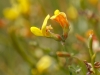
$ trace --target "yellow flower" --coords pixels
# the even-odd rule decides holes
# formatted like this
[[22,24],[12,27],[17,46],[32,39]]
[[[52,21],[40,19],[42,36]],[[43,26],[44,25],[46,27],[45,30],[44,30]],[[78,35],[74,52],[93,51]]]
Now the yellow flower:
[[20,13],[20,12],[16,4],[14,6],[10,8],[6,8],[3,12],[5,17],[6,18],[10,20],[13,20],[19,17]]
[[[36,27],[31,27],[30,29],[32,33],[38,36],[52,37],[53,38],[59,41],[65,41],[66,37],[67,39],[69,28],[69,24],[65,13],[61,12],[58,10],[57,9],[54,13],[54,17],[53,15],[51,18],[50,17],[48,14],[44,21],[42,26],[41,29],[40,29]],[[50,26],[52,25],[46,26],[47,24],[47,22],[49,18],[50,18],[50,19],[55,20],[59,23],[60,23],[61,27],[62,25],[63,31],[63,35],[61,36],[58,34],[53,33],[49,30],[54,29]]]
[[21,12],[22,13],[24,14],[28,14],[29,13],[30,5],[29,0],[18,0],[19,4],[18,5]]
[[55,10],[54,14],[55,15],[50,18],[50,19],[54,20],[60,24],[62,26],[63,30],[63,35],[64,39],[66,39],[68,35],[69,27],[69,23],[67,19],[66,14],[63,12],[58,11],[60,10]]
[[51,19],[56,21],[63,27],[61,28],[66,28],[67,27],[68,29],[69,25],[69,24],[65,13],[63,12],[58,11],[60,10],[55,10],[54,14],[55,15],[50,18]]
[[10,0],[11,2],[12,7],[4,9],[4,13],[3,11],[5,18],[6,18],[10,20],[13,20],[17,18],[22,14],[26,14],[26,16],[29,12],[30,6],[29,0],[16,0],[20,3],[16,3],[16,1],[14,0]]
[[86,36],[88,37],[92,35],[94,35],[94,31],[91,29],[86,32]]
[[42,26],[41,29],[40,29],[36,27],[31,27],[30,29],[33,34],[37,36],[43,36],[50,37],[51,36],[49,30],[53,29],[52,28],[51,25],[47,26],[46,27],[47,23],[47,22],[50,17],[50,15],[47,15],[46,18],[45,18]]
[[38,71],[40,72],[38,73],[41,73],[47,69],[52,65],[52,58],[51,57],[46,55],[47,56],[43,56],[39,61],[36,66]]
[[67,10],[68,19],[69,18],[73,20],[77,19],[78,15],[78,13],[75,7],[74,6],[70,6]]

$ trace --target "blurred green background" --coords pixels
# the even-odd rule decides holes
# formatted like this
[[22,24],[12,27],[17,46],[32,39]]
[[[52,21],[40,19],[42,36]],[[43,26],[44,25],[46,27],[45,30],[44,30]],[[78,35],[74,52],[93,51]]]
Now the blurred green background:
[[[99,54],[100,48],[99,44],[100,38],[100,1],[98,0],[0,0],[0,75],[69,75],[68,70],[68,69],[65,65],[65,59],[57,56],[56,53],[58,51],[62,51],[62,47],[60,43],[61,42],[56,41],[53,39],[48,38],[44,37],[40,37],[36,36],[30,32],[30,28],[31,26],[35,26],[40,28],[46,15],[50,14],[51,16],[53,15],[55,10],[57,9],[61,11],[66,13],[68,20],[70,24],[70,30],[69,35],[66,41],[66,51],[67,51],[73,54],[79,58],[79,59],[84,60],[90,61],[90,56],[89,58],[87,44],[84,40],[87,41],[88,37],[88,33],[91,29],[93,30],[95,34],[95,38],[93,40],[93,48],[95,52],[99,52],[97,54],[96,61],[100,61],[99,56],[100,58],[100,52]],[[53,28],[53,32],[56,33],[60,34],[62,33],[62,29],[59,24],[53,21],[49,20],[48,25],[51,24]],[[79,62],[73,59],[67,59],[67,64],[72,64],[72,69],[70,70],[74,73],[73,69],[78,70],[76,69],[80,69]],[[81,73],[80,73],[80,75],[85,75]]]

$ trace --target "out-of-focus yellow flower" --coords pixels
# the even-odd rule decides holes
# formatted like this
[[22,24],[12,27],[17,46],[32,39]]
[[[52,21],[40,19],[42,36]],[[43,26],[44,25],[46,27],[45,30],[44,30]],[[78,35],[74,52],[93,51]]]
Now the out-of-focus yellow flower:
[[19,9],[18,9],[17,5],[12,6],[14,7],[4,9],[4,13],[3,11],[5,18],[6,18],[10,20],[13,20],[19,17],[20,13]]
[[12,6],[12,7],[4,9],[4,13],[3,11],[5,18],[6,18],[10,20],[13,20],[19,17],[21,13],[22,14],[25,14],[26,16],[29,12],[30,6],[29,0],[16,0],[20,3],[17,3],[13,0],[11,0]]
[[63,28],[69,28],[69,24],[65,13],[63,12],[58,11],[60,10],[55,10],[54,14],[50,19],[57,21],[62,27]]
[[18,6],[19,6],[20,11],[24,14],[28,14],[30,9],[30,5],[29,0],[18,0],[19,4]]
[[96,0],[88,0],[90,4],[94,5],[98,5],[96,4],[100,1]]
[[92,35],[94,35],[94,31],[91,29],[86,32],[86,36],[88,37]]
[[68,18],[71,18],[69,19],[75,20],[77,18],[78,14],[78,13],[75,7],[74,6],[70,6],[67,10],[67,14]]
[[50,15],[47,15],[46,18],[45,18],[42,26],[41,29],[40,29],[36,27],[31,27],[30,29],[33,34],[37,36],[43,36],[50,37],[51,36],[49,32],[49,30],[53,29],[52,28],[51,25],[47,26],[47,22],[50,17]]
[[36,66],[38,71],[40,72],[38,73],[41,73],[50,67],[52,63],[52,58],[51,57],[46,55],[47,56],[43,56],[39,61]]

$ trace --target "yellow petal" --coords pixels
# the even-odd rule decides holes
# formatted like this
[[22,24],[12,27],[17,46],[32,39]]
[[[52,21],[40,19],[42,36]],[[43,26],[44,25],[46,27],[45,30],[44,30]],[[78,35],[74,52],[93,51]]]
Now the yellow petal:
[[67,14],[70,19],[75,20],[77,19],[78,15],[78,13],[75,7],[74,6],[70,6],[67,10]]
[[39,28],[35,27],[31,27],[30,29],[33,34],[37,36],[43,36],[42,32]]
[[41,29],[43,34],[44,33],[46,32],[46,28],[47,22],[50,17],[50,15],[47,15],[45,19],[44,20],[44,21]]
[[43,56],[38,62],[36,66],[38,70],[40,73],[49,68],[52,64],[52,58],[51,57],[46,55],[47,56]]
[[54,15],[57,15],[61,12],[59,10],[55,10]]
[[13,7],[4,9],[4,13],[3,11],[5,18],[12,20],[16,19],[20,14],[20,11],[19,11],[17,6],[16,5]]
[[54,13],[54,15],[49,19],[53,19],[52,20],[56,18],[57,16],[58,14],[59,16],[60,11],[59,10],[55,10]]
[[53,20],[57,17],[55,15],[50,18],[52,20]]
[[30,5],[29,0],[18,0],[19,4],[19,8],[23,14],[28,14],[29,13]]
[[60,10],[55,10],[54,15],[49,19],[54,20],[57,22],[64,28],[67,27],[65,28],[69,28],[69,24],[65,13],[63,12],[58,11]]

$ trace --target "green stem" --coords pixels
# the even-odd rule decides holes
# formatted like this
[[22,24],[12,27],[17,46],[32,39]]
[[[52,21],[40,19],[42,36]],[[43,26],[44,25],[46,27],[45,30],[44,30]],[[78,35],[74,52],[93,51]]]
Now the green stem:
[[88,45],[90,57],[92,58],[93,54],[92,44],[93,40],[91,35],[89,38],[89,44]]
[[66,51],[65,42],[61,41],[62,47],[63,45],[63,50]]
[[15,34],[15,31],[11,31],[10,34],[11,39],[16,51],[21,55],[24,60],[28,62],[31,67],[33,67],[36,62],[31,56],[26,53],[24,48],[21,44],[21,42],[20,42]]
[[93,69],[93,70],[95,74],[96,75],[97,75],[97,72],[95,68],[94,69],[95,57],[96,56],[95,53],[93,51],[92,47],[93,39],[93,37],[92,39],[93,35],[90,35],[89,40],[88,46],[89,50],[90,58],[91,58],[91,62]]
[[79,63],[79,64],[82,68],[82,70],[83,74],[81,75],[85,75],[86,73],[86,68],[84,62],[75,56],[72,56],[73,59],[76,59]]

